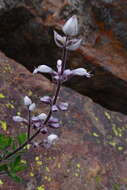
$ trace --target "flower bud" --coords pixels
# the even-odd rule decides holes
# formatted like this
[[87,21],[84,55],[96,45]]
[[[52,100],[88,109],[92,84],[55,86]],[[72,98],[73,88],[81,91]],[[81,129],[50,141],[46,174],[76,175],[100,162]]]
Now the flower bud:
[[55,112],[59,110],[57,106],[55,105],[52,106],[52,111]]
[[61,73],[62,65],[62,60],[58,59],[60,60],[57,60],[57,68],[59,75]]
[[40,98],[41,101],[45,103],[51,103],[51,97],[47,96],[44,96]]
[[68,109],[69,104],[66,102],[61,102],[59,105],[60,110],[65,111]]
[[63,27],[63,31],[66,35],[70,36],[74,36],[77,35],[79,30],[77,17],[78,16],[74,15],[68,20],[67,21],[64,25]]
[[13,116],[13,120],[16,122],[22,122],[26,121],[27,123],[27,120],[22,117],[18,116]]
[[32,111],[35,109],[36,105],[37,104],[33,103],[29,106],[29,110]]
[[31,99],[27,96],[25,96],[24,99],[24,105],[29,106],[31,103],[32,105],[32,103]]
[[74,40],[70,40],[70,46],[68,42],[68,44],[66,48],[71,51],[77,50],[80,46],[82,41],[82,39],[72,39]]
[[65,45],[66,41],[66,37],[64,36],[59,35],[55,30],[54,32],[54,40],[57,46],[63,48]]
[[58,136],[55,134],[50,134],[47,138],[48,143],[50,144],[54,144],[57,139],[58,141]]
[[37,116],[39,120],[45,120],[47,117],[48,116],[44,113],[42,113]]

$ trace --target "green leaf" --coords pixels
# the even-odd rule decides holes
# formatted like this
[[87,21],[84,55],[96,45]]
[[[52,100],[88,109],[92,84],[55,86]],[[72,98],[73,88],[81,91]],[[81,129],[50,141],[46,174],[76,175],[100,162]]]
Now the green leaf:
[[16,167],[20,165],[21,157],[20,155],[19,155],[15,157],[14,160],[13,159],[10,163],[10,168],[12,172],[15,168]]
[[118,184],[113,184],[113,186],[114,190],[120,190],[120,185]]
[[21,178],[18,176],[17,176],[15,172],[8,171],[8,175],[16,182],[22,182],[22,178]]
[[17,137],[19,144],[20,145],[24,143],[27,139],[27,134],[25,133],[21,133],[21,134],[17,136]]
[[18,166],[17,166],[14,168],[13,169],[14,172],[19,172],[24,170],[28,167],[27,166],[26,164],[22,164]]
[[0,173],[2,171],[6,171],[7,169],[7,165],[5,164],[1,165],[0,166]]
[[21,162],[21,157],[19,154],[10,164],[10,170],[13,172],[18,172],[23,170],[27,168],[27,165],[22,163]]
[[0,149],[4,150],[4,149],[8,148],[11,144],[12,142],[12,138],[10,137],[8,137],[2,134],[0,134]]

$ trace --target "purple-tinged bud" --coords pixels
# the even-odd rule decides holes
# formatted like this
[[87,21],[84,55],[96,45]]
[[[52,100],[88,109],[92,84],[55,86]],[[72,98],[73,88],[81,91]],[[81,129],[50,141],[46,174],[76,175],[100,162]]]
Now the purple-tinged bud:
[[36,104],[34,103],[33,103],[29,106],[29,110],[32,111],[36,108]]
[[51,103],[51,97],[47,96],[44,96],[40,98],[41,101],[45,103]]
[[59,122],[58,118],[56,118],[52,116],[51,116],[49,120],[49,123],[58,123]]
[[47,117],[48,116],[44,113],[42,113],[37,116],[39,120],[45,120]]
[[48,117],[47,116],[45,113],[42,113],[36,116],[32,117],[32,121],[35,121],[44,120]]
[[34,122],[32,126],[34,129],[38,129],[42,127],[40,120],[39,123],[37,119],[37,121],[33,120]]
[[42,134],[46,134],[48,131],[47,127],[45,127],[40,130]]
[[59,110],[57,106],[55,105],[52,106],[52,111],[55,112]]
[[66,38],[67,37],[59,35],[55,30],[54,32],[54,39],[57,46],[63,48],[65,46]]
[[33,142],[32,144],[34,148],[38,147],[39,145],[39,143],[37,142]]
[[58,59],[60,60],[57,60],[57,69],[59,74],[61,74],[62,66],[62,60]]
[[37,67],[33,72],[33,74],[35,74],[39,72],[44,73],[52,73],[53,71],[54,70],[50,67],[46,65],[41,65]]
[[49,126],[53,128],[59,128],[60,126],[60,124],[58,123],[50,123]]
[[66,102],[61,102],[59,105],[60,110],[65,111],[68,109],[69,104]]
[[31,103],[32,105],[32,103],[31,99],[27,96],[25,96],[24,99],[24,105],[29,106]]
[[57,81],[61,78],[57,75],[52,78],[55,79]]
[[18,116],[13,116],[13,120],[16,122],[27,122],[27,120],[22,117]]
[[79,29],[78,24],[78,20],[76,15],[73,15],[70,19],[69,18],[65,24],[64,24],[63,28],[62,28],[64,33],[69,36],[74,36],[78,34]]
[[72,74],[74,75],[85,76],[89,78],[91,77],[90,73],[89,72],[88,73],[86,69],[82,68],[80,68],[72,70]]
[[82,41],[82,39],[74,39],[70,40],[70,46],[68,43],[66,48],[71,51],[77,50],[80,46]]

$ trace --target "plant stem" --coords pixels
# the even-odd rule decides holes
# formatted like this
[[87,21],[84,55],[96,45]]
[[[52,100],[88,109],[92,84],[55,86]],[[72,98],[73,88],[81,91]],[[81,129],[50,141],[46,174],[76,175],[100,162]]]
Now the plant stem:
[[28,128],[27,137],[27,141],[30,137],[30,133],[31,125],[31,113],[29,109],[28,110]]
[[4,159],[0,160],[1,161],[5,160],[9,158],[22,149],[29,143],[39,134],[41,129],[37,129],[39,130],[35,132],[28,140],[15,150],[7,155],[7,156],[4,157]]
[[[30,110],[28,114],[28,118],[29,120],[28,129],[28,138],[25,143],[24,143],[19,147],[15,150],[7,155],[2,159],[1,158],[0,162],[9,158],[19,151],[21,150],[29,143],[40,133],[41,129],[38,129],[30,138],[30,131],[31,125],[30,118],[31,120]],[[50,107],[50,109],[47,117],[44,123],[44,125],[46,125],[50,118],[52,114],[52,106],[55,105],[56,102],[60,91],[61,85],[61,81],[59,80],[58,79],[57,86],[54,97],[52,104]],[[62,62],[63,62],[61,71],[61,75],[63,74],[66,63],[67,55],[67,50],[66,48],[68,37],[66,39],[65,45],[63,49],[63,55]]]

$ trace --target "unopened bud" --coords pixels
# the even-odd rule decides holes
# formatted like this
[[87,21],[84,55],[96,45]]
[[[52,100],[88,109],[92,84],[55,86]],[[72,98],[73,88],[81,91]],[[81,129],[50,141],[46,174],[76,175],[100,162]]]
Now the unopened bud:
[[29,106],[31,103],[32,105],[32,103],[31,99],[27,96],[25,96],[24,99],[24,105]]
[[74,36],[77,35],[79,30],[77,17],[78,16],[74,15],[68,20],[67,21],[64,25],[63,27],[63,31],[66,35],[70,36]]
[[33,103],[29,106],[29,110],[32,111],[35,109],[36,105],[37,104]]

